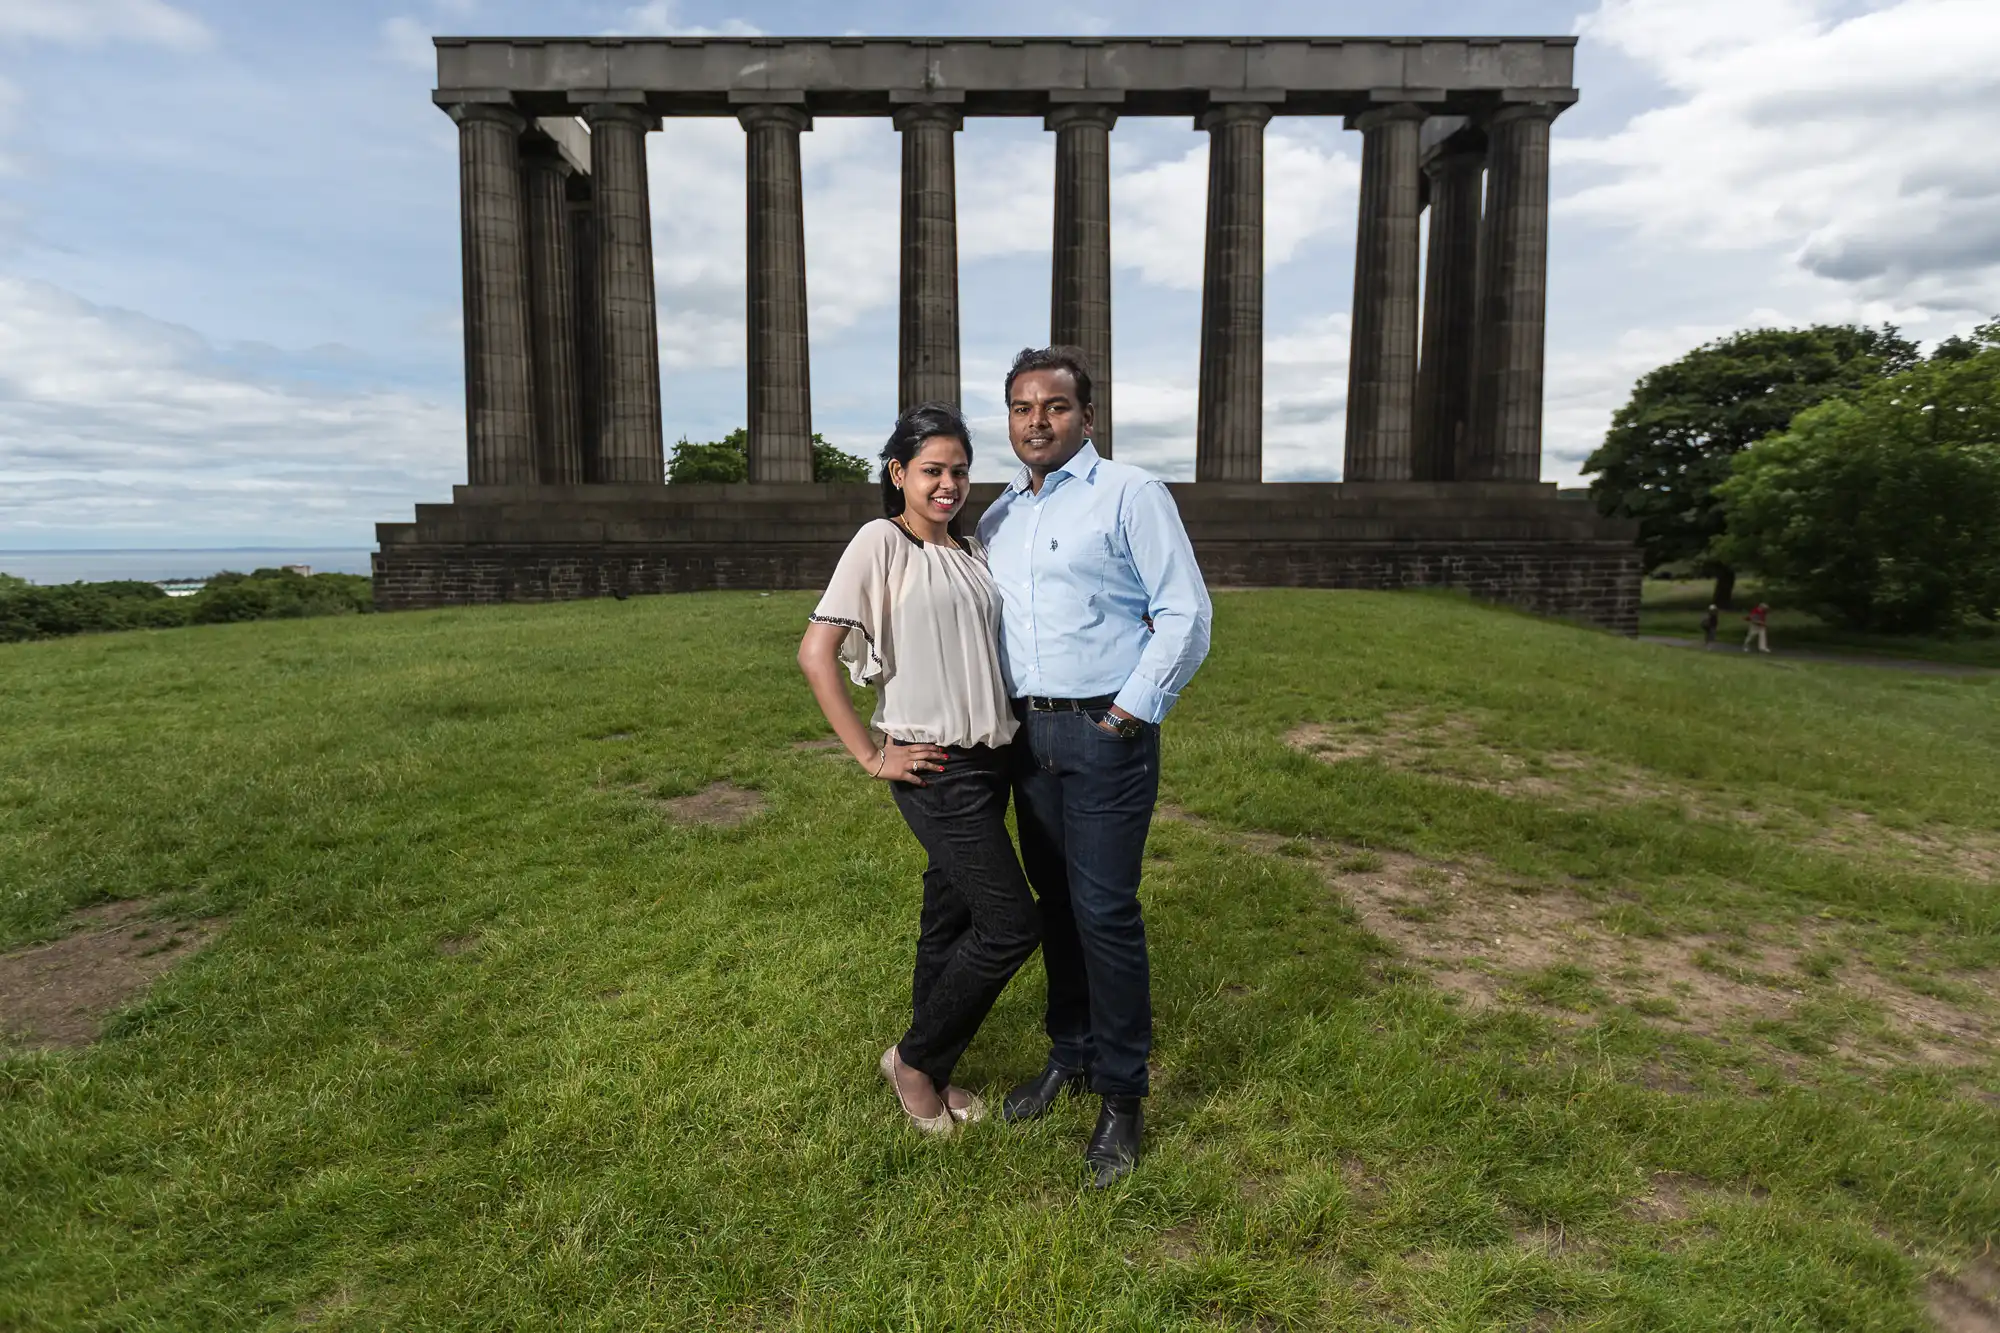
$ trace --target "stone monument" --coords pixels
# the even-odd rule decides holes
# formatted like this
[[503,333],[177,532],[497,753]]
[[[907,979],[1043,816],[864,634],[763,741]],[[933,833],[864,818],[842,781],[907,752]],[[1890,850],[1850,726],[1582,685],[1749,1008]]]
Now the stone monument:
[[[1573,101],[1574,38],[872,38],[438,38],[438,104],[459,125],[467,401],[467,482],[447,505],[418,505],[415,522],[379,524],[373,582],[385,609],[700,589],[821,587],[853,530],[880,511],[874,485],[814,484],[800,138],[820,116],[889,116],[902,136],[899,402],[961,397],[953,142],[965,116],[1039,117],[1056,138],[1050,341],[1082,347],[1097,380],[1097,447],[1114,451],[1109,135],[1121,116],[1182,116],[1210,138],[1206,249],[1201,321],[1196,480],[1172,488],[1212,586],[1442,587],[1635,632],[1642,567],[1635,529],[1540,481],[1551,121]],[[689,116],[733,116],[744,128],[748,210],[748,483],[666,486],[645,137]],[[1363,140],[1343,483],[1264,483],[1262,476],[1264,134],[1276,115],[1340,116]],[[975,509],[997,489],[975,487]]]

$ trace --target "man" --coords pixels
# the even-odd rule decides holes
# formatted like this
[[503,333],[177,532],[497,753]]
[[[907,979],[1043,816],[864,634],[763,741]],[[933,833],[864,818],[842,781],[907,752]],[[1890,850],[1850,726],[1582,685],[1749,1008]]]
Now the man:
[[1767,606],[1760,601],[1745,618],[1748,623],[1748,629],[1743,647],[1744,652],[1749,652],[1753,643],[1764,653],[1770,653],[1767,636],[1769,611]]
[[1719,624],[1719,612],[1716,604],[1710,604],[1700,623],[1703,634],[1703,645],[1706,650],[1715,646]]
[[1053,1046],[1044,1072],[1007,1095],[1002,1115],[1013,1122],[1042,1116],[1059,1095],[1089,1086],[1103,1101],[1084,1159],[1100,1188],[1130,1171],[1139,1153],[1152,1027],[1147,947],[1138,896],[1143,854],[1159,783],[1159,725],[1207,652],[1212,608],[1190,544],[1166,485],[1140,469],[1101,457],[1091,444],[1091,377],[1076,349],[1056,347],[1020,352],[1005,381],[1010,441],[1024,467],[982,518],[978,531],[1002,598],[1002,663],[1021,728],[1015,739],[1014,797],[1024,870],[1041,906],[1048,993],[1045,1027]]

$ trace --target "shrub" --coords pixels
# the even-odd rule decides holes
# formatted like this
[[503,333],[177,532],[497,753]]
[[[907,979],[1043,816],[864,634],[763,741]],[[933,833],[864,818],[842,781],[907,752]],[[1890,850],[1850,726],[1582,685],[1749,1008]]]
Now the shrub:
[[371,581],[365,577],[341,574],[301,575],[279,570],[260,570],[250,576],[229,571],[213,576],[203,591],[186,598],[170,598],[155,583],[126,580],[39,587],[10,576],[0,576],[0,643],[140,628],[171,628],[189,624],[358,613],[373,610]]

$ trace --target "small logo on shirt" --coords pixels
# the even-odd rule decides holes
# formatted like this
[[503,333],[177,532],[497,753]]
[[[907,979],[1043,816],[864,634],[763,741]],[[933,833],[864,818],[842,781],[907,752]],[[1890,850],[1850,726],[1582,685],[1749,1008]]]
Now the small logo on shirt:
[[1049,549],[1053,551],[1058,549],[1058,542],[1056,539],[1052,539],[1049,545]]

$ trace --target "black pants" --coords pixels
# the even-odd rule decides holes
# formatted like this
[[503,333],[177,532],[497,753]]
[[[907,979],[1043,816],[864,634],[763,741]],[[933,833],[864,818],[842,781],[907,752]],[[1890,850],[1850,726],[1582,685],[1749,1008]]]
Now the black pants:
[[892,783],[895,801],[929,858],[912,987],[912,1023],[898,1046],[904,1064],[926,1073],[941,1091],[1005,985],[1033,952],[1039,940],[1039,916],[1005,824],[1010,785],[1008,747],[948,747],[944,772],[924,774],[926,786]]
[[1158,727],[1148,725],[1131,739],[1107,733],[1096,724],[1104,713],[1020,711],[1022,726],[1012,745],[1017,819],[1023,862],[1040,904],[1047,985],[1046,1027],[1055,1064],[1089,1071],[1092,1090],[1106,1096],[1147,1096],[1152,1029],[1148,949],[1139,896],[1144,850],[1158,793],[1160,756]]

